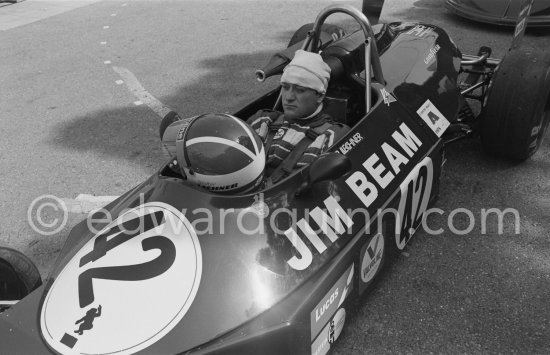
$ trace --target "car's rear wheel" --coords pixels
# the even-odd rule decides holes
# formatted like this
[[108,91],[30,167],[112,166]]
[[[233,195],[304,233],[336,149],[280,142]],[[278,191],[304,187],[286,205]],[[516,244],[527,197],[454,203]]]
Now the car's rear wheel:
[[[345,36],[345,31],[340,27],[335,25],[329,24],[323,24],[321,28],[320,45],[317,47],[321,49],[329,43]],[[304,25],[297,30],[293,35],[288,43],[287,48],[292,46],[302,41],[307,38],[307,33],[313,29],[313,23],[309,23]]]
[[484,148],[490,153],[506,158],[521,161],[527,159],[537,151],[540,146],[547,128],[550,121],[550,54],[539,51],[512,50],[503,59],[499,65],[492,79],[489,90],[484,103],[481,118],[481,138]]
[[20,300],[42,284],[42,280],[39,271],[30,259],[18,251],[10,248],[0,247],[0,312],[2,307],[2,301],[7,301]]

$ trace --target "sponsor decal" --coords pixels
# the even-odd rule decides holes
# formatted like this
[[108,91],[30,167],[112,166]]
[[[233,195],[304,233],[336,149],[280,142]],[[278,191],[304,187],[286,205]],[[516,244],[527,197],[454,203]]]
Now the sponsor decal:
[[433,59],[434,59],[436,54],[437,54],[441,47],[437,44],[435,46],[430,49],[428,54],[424,60],[424,62],[427,66],[431,61]]
[[525,31],[527,25],[528,17],[531,11],[533,4],[534,0],[523,0],[521,3],[520,11],[517,19],[514,31],[514,35],[512,40],[511,49],[519,47],[523,39],[523,35]]
[[227,190],[234,189],[238,187],[238,183],[235,183],[231,185],[221,186],[214,186],[214,183],[205,183],[203,184],[197,184],[199,187],[207,189],[211,191],[222,191]]
[[281,128],[276,132],[276,133],[273,138],[273,140],[276,140],[281,138],[285,134],[285,130]]
[[433,33],[433,28],[429,26],[420,25],[416,25],[416,26],[407,32],[405,34],[410,35],[422,38],[427,36]]
[[311,349],[312,355],[323,355],[327,354],[330,349],[331,345],[338,339],[343,329],[345,323],[346,313],[344,308],[340,308],[336,313],[332,320],[328,323],[315,340],[312,344]]
[[[379,195],[379,191],[384,190],[394,179],[404,166],[406,166],[422,144],[420,140],[404,122],[391,135],[391,139],[381,145],[380,151],[371,155],[363,162],[362,166],[366,171],[360,170],[354,172],[346,179],[346,183],[351,190],[363,204],[367,208],[376,201]],[[310,266],[313,260],[313,249],[322,254],[339,238],[350,230],[354,223],[350,216],[332,195],[324,200],[324,208],[317,206],[308,214],[319,227],[321,233],[330,240],[321,239],[321,234],[309,223],[309,219],[301,218],[295,225],[283,232],[295,249],[295,253],[287,262],[294,270],[305,270]]]
[[[283,232],[296,250],[298,255],[295,255],[286,262],[294,269],[299,270],[303,270],[311,265],[313,258],[313,253],[302,237],[298,233],[299,229],[321,255],[327,248],[326,242],[322,240],[317,232],[311,226],[305,218],[301,218],[294,226]],[[317,206],[309,213],[309,217],[311,217],[319,227],[323,234],[327,236],[330,241],[329,246],[337,240],[341,235],[345,233],[352,227],[353,223],[352,219],[333,196],[330,196],[324,200],[324,210]]]
[[379,152],[373,154],[366,159],[362,164],[365,171],[359,170],[352,173],[346,180],[346,184],[363,204],[367,208],[373,204],[379,196],[379,190],[384,190],[394,179],[404,166],[406,166],[422,144],[420,140],[404,122],[391,135],[392,139],[382,144]]
[[400,186],[400,200],[398,210],[398,217],[401,217],[396,229],[402,231],[396,234],[396,245],[401,251],[408,242],[420,224],[423,216],[428,206],[431,194],[433,181],[433,163],[431,157],[427,157],[415,167]]
[[76,253],[59,274],[48,291],[42,305],[40,316],[41,333],[48,345],[60,353],[115,354],[131,354],[146,348],[159,340],[174,328],[185,315],[191,306],[198,290],[202,274],[202,254],[198,239],[192,226],[182,213],[166,203],[152,202],[137,207],[124,213],[93,237]]
[[341,154],[345,155],[350,151],[358,144],[363,140],[363,138],[360,133],[356,133],[346,142],[340,146],[339,150]]
[[417,113],[432,130],[437,136],[437,137],[441,137],[445,130],[449,127],[450,123],[440,111],[432,104],[430,100],[427,100],[417,111]]
[[352,264],[331,289],[323,297],[320,302],[310,314],[311,322],[311,339],[313,340],[315,337],[329,321],[340,307],[353,288],[353,282],[354,264]]
[[370,243],[365,245],[362,250],[361,277],[362,282],[366,284],[370,282],[376,274],[380,267],[384,250],[384,239],[383,234],[379,233],[371,239]]
[[514,38],[519,36],[522,31],[523,31],[525,26],[526,18],[523,18],[516,26],[514,34]]
[[518,16],[518,22],[516,25],[514,33],[514,38],[518,37],[523,31],[525,27],[526,21],[529,14],[530,13],[533,2],[534,1],[526,0],[522,3],[522,7]]
[[384,88],[383,87],[380,91],[382,95],[384,103],[388,106],[390,106],[390,103],[398,101]]
[[176,140],[178,141],[183,139],[185,132],[189,126],[190,124],[197,116],[195,116],[193,117],[181,120],[181,127],[179,131],[178,132]]

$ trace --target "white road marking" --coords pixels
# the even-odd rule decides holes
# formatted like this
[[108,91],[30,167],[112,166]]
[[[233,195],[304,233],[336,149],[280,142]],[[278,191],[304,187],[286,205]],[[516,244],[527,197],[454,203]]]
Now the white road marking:
[[113,70],[119,74],[124,81],[129,90],[131,91],[138,100],[133,104],[138,105],[145,104],[159,116],[162,118],[172,110],[166,106],[147,91],[140,83],[137,79],[132,72],[125,68],[116,66],[113,66]]
[[108,29],[111,27],[109,26],[103,26],[103,29]]
[[118,85],[120,85],[124,83],[124,81],[122,80],[117,80],[114,82]]
[[105,61],[104,60],[104,64],[109,65],[107,64],[111,64],[111,61],[109,60]]
[[86,6],[102,0],[81,0],[77,1],[45,0],[34,0],[32,1],[27,1],[19,2],[15,5],[4,8],[0,12],[0,31],[4,31],[35,22],[85,6]]
[[117,15],[118,14],[115,13],[111,14],[111,17],[116,17]]
[[99,43],[102,45],[106,45],[108,43],[105,41]]

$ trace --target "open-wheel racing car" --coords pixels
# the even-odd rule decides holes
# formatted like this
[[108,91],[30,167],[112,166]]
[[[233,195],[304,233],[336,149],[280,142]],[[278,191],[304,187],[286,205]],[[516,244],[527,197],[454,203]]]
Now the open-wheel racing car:
[[[518,0],[446,0],[445,7],[451,12],[464,18],[479,22],[503,26],[514,26],[520,10],[522,2]],[[550,1],[546,0],[535,0],[527,22],[527,26],[532,27],[546,27],[550,26]]]
[[[277,54],[257,74],[260,80],[279,74],[298,48],[320,52],[332,71],[325,109],[336,119],[352,127],[348,134],[317,160],[270,187],[244,194],[222,195],[193,186],[167,164],[154,175],[90,217],[73,228],[49,277],[41,284],[38,273],[20,253],[4,248],[0,254],[0,294],[4,310],[0,316],[1,353],[44,353],[113,354],[299,353],[326,354],[338,338],[352,310],[379,278],[394,254],[404,248],[421,222],[425,211],[436,200],[446,144],[477,133],[488,151],[517,161],[529,158],[540,145],[549,120],[550,58],[547,54],[522,51],[518,43],[523,33],[521,17],[512,48],[503,59],[490,58],[490,50],[483,47],[478,55],[463,55],[442,28],[422,23],[394,23],[371,26],[365,15],[349,5],[331,5],[320,12],[315,22],[298,29],[286,49]],[[279,107],[279,87],[234,114],[244,120],[260,109]],[[324,22],[333,13],[347,13],[359,23],[359,30],[348,34],[338,27]],[[478,115],[470,106],[480,105]],[[205,215],[211,219],[205,229]]]

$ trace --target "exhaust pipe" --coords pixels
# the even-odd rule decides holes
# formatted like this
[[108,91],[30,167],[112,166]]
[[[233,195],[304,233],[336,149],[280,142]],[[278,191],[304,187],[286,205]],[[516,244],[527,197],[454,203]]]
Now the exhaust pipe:
[[259,82],[263,82],[269,77],[276,75],[282,74],[285,67],[291,61],[294,56],[295,51],[300,48],[300,43],[298,43],[279,52],[273,55],[266,65],[259,69],[255,71],[256,78]]
[[284,52],[277,53],[273,55],[269,62],[260,69],[256,70],[255,74],[258,81],[263,82],[269,77],[283,73],[283,70],[290,61],[294,54],[294,50],[292,53],[284,53],[287,51],[282,51]]

